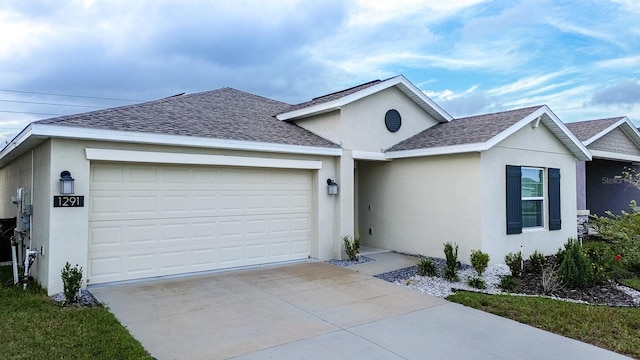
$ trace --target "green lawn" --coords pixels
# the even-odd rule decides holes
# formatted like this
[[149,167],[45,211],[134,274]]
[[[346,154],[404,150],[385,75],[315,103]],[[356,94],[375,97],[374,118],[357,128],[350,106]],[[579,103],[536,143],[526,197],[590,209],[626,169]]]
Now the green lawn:
[[[62,307],[49,299],[43,289],[31,284],[26,291],[20,287],[0,288],[0,357],[8,359],[152,359],[137,340],[136,341],[108,310],[101,306],[89,307]],[[0,267],[0,280],[4,281],[11,277],[11,267]]]
[[634,289],[640,291],[640,279],[636,278],[632,278],[630,279],[622,279],[618,280],[621,284],[625,285]]
[[448,300],[488,312],[558,334],[585,342],[629,356],[640,359],[640,308],[619,308],[587,305],[536,297],[528,297],[505,295],[493,295],[465,292],[459,292],[448,297]]

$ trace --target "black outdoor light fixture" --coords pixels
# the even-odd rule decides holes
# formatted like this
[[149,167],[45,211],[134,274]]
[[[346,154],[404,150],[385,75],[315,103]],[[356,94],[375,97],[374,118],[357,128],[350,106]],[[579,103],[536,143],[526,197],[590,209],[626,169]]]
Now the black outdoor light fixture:
[[328,194],[331,195],[337,195],[338,193],[338,184],[333,180],[329,178],[330,179],[327,179],[328,190]]
[[72,178],[70,172],[65,170],[61,172],[60,177],[60,193],[63,194],[74,194],[74,178]]

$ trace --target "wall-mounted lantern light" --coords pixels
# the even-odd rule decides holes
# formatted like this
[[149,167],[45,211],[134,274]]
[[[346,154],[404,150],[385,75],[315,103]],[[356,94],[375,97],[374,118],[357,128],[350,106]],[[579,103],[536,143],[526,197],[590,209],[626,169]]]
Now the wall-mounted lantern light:
[[65,170],[61,172],[60,177],[60,193],[63,194],[74,194],[74,180],[71,176],[70,172]]
[[337,195],[338,193],[338,185],[335,181],[331,179],[327,179],[328,190],[328,194],[331,195]]

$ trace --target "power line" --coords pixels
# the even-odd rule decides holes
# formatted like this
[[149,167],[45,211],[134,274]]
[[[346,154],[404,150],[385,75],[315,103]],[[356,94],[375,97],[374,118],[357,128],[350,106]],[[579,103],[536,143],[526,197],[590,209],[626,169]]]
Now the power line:
[[33,112],[11,111],[5,110],[0,110],[0,112],[5,113],[25,114],[42,115],[58,116],[62,116],[66,114],[45,113]]
[[145,100],[134,100],[130,99],[112,98],[101,97],[85,96],[79,95],[63,94],[51,93],[37,92],[17,90],[5,89],[0,89],[0,91],[18,93],[33,94],[53,96],[69,97],[82,98],[91,99],[110,100],[117,101],[138,102],[142,102]]
[[0,99],[0,102],[9,102],[13,103],[32,104],[42,105],[61,106],[80,107],[87,108],[91,108],[106,109],[106,107],[96,106],[83,105],[67,104],[54,103],[38,102],[25,101],[13,100],[8,100]]

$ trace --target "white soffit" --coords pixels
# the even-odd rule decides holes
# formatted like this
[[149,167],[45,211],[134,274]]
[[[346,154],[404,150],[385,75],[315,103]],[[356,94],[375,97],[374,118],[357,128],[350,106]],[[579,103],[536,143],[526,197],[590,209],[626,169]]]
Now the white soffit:
[[366,160],[385,161],[389,160],[384,153],[377,152],[355,151],[356,150],[352,151],[352,158],[358,160]]
[[590,150],[594,158],[610,160],[619,161],[627,161],[636,163],[640,163],[640,156],[636,155],[626,154],[606,151],[598,150]]
[[107,161],[149,163],[201,165],[235,166],[292,169],[306,169],[317,170],[322,168],[322,161],[269,158],[248,157],[234,156],[176,153],[141,151],[118,150],[110,149],[85,148],[86,159],[96,161]]

